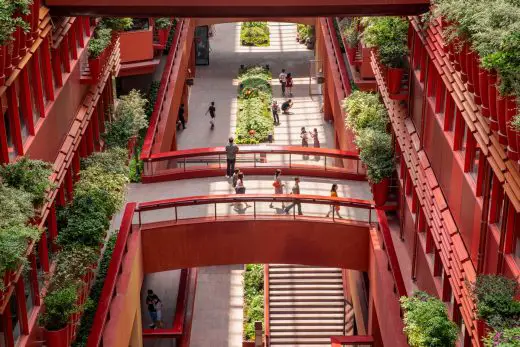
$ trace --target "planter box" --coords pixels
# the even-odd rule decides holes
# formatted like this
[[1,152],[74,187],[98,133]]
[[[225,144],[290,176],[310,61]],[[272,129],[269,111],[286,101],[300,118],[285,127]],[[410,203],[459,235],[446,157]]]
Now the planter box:
[[66,327],[56,331],[50,331],[45,329],[44,332],[45,339],[46,343],[47,346],[58,347],[68,347],[70,342],[70,338],[69,333],[70,329],[69,326]]
[[507,150],[507,154],[510,159],[516,161],[519,159],[518,155],[517,136],[517,132],[510,124],[513,117],[518,113],[516,101],[514,96],[507,97],[506,110],[507,137],[508,146]]
[[385,178],[380,182],[376,184],[372,184],[372,189],[374,200],[376,206],[381,206],[385,204],[387,202],[389,189],[390,180],[389,178]]
[[346,49],[348,59],[351,65],[354,65],[354,63],[357,51],[357,47],[351,47],[347,46]]
[[160,45],[165,46],[167,42],[170,30],[170,28],[165,28],[163,29],[158,29],[157,31],[159,42]]
[[97,80],[101,74],[102,69],[100,68],[102,67],[101,60],[101,56],[98,57],[94,59],[90,59],[89,57],[88,61],[90,72],[91,75],[94,80]]
[[126,63],[151,60],[153,59],[153,29],[151,25],[149,28],[145,30],[121,32],[119,37],[120,47],[120,55],[121,63]]
[[404,69],[402,68],[387,68],[387,82],[388,92],[391,94],[397,94],[400,92],[402,79],[404,74]]

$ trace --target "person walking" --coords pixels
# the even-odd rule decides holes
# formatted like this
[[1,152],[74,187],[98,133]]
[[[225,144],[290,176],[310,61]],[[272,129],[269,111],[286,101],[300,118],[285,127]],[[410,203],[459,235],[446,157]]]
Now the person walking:
[[279,114],[280,108],[276,100],[274,100],[272,104],[272,110],[273,120],[275,125],[279,125],[280,124],[279,119]]
[[186,123],[184,115],[185,111],[184,106],[184,104],[181,104],[178,113],[178,119],[180,122],[184,130],[186,127],[185,123]]
[[285,69],[282,69],[282,71],[279,75],[279,81],[281,85],[282,95],[284,97],[285,97],[286,87],[287,77],[287,73],[286,75]]
[[232,184],[233,188],[236,188],[238,181],[238,177],[241,172],[240,173],[240,169],[235,168],[232,178]]
[[[300,136],[302,141],[302,147],[308,147],[308,133],[305,128],[306,127],[302,127]],[[308,155],[306,154],[304,154],[303,157],[304,160],[306,160],[308,159]]]
[[212,101],[206,112],[206,116],[209,112],[210,118],[210,129],[214,129],[215,123],[216,110],[215,103],[216,102]]
[[[244,174],[241,172],[239,172],[237,176],[237,183],[235,189],[235,191],[237,195],[240,194],[240,195],[245,194],[246,190],[246,188],[244,184]],[[241,209],[242,205],[242,204],[240,201],[239,203],[234,205],[235,209]],[[246,208],[250,207],[249,203],[246,202]]]
[[150,288],[147,292],[146,302],[148,311],[152,322],[149,326],[150,328],[155,329],[157,321],[157,312],[155,307],[155,303],[157,300],[161,301],[160,300],[157,295]]
[[225,148],[226,152],[227,162],[226,174],[226,178],[230,178],[233,174],[235,170],[236,156],[239,151],[239,147],[234,143],[234,138],[229,136],[228,143]]
[[[318,134],[318,132],[316,128],[315,127],[312,133],[311,131],[311,136],[313,140],[314,148],[320,148],[320,144]],[[318,161],[320,160],[320,156],[319,155],[315,155],[315,160]]]
[[[291,209],[296,205],[297,205],[298,209],[298,215],[303,215],[301,207],[301,202],[298,200],[294,200],[293,202],[288,205],[285,209],[285,213],[288,214]],[[300,181],[299,177],[295,177],[294,180],[295,182],[292,188],[292,190],[291,194],[296,195],[300,195],[300,189],[299,185]]]
[[[281,170],[279,169],[278,168],[275,172],[274,180],[273,184],[274,190],[274,194],[279,195],[283,194],[283,190],[285,185],[282,181],[281,178]],[[283,201],[282,203],[282,209],[286,208],[285,207],[285,203]],[[273,208],[273,203],[271,203],[269,208]]]
[[288,94],[291,98],[293,96],[292,92],[293,82],[292,74],[290,73],[288,73],[286,77],[286,89],[288,93]]
[[[330,209],[326,216],[327,217],[331,216],[330,215],[330,213],[334,213],[334,210],[338,217],[338,218],[342,218],[340,214],[339,215],[340,207],[341,206],[332,204],[330,205]],[[337,191],[338,187],[338,185],[337,184],[333,184],[331,188],[330,196],[334,198],[338,197]]]

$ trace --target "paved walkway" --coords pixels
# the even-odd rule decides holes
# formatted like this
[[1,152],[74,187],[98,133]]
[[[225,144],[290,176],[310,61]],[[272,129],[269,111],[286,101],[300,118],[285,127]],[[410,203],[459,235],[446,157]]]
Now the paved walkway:
[[[308,129],[317,128],[322,147],[335,148],[333,127],[323,120],[323,115],[320,111],[321,96],[309,96],[309,88],[310,60],[314,59],[313,52],[296,42],[296,24],[282,23],[269,23],[271,35],[271,47],[240,47],[240,22],[216,25],[216,35],[211,41],[210,66],[198,66],[194,85],[191,90],[189,105],[189,118],[186,130],[179,132],[177,138],[178,149],[220,146],[225,145],[229,136],[234,135],[236,120],[238,83],[236,79],[240,65],[261,64],[269,64],[273,75],[273,94],[280,104],[285,100],[281,95],[280,86],[277,77],[283,67],[294,76],[293,98],[294,105],[291,115],[280,115],[280,125],[275,128],[275,144],[288,145],[301,145],[300,129],[303,125]],[[216,102],[216,125],[214,130],[210,130],[208,117],[205,113],[211,100]]]

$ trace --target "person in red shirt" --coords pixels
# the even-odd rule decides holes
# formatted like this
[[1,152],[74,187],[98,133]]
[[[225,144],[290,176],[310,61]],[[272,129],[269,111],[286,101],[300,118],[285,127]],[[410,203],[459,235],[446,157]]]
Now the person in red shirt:
[[290,73],[288,73],[286,79],[286,89],[290,97],[294,96],[293,95],[292,93],[293,81],[292,74]]

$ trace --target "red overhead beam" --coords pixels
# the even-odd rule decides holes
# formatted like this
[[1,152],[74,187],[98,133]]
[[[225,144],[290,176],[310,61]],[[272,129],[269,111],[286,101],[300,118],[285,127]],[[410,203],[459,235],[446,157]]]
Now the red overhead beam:
[[45,5],[51,8],[53,13],[72,15],[95,15],[156,16],[201,17],[276,17],[298,16],[305,17],[348,15],[413,15],[428,11],[429,5],[429,0],[322,0],[259,0],[251,2],[238,0],[106,0],[47,0]]

